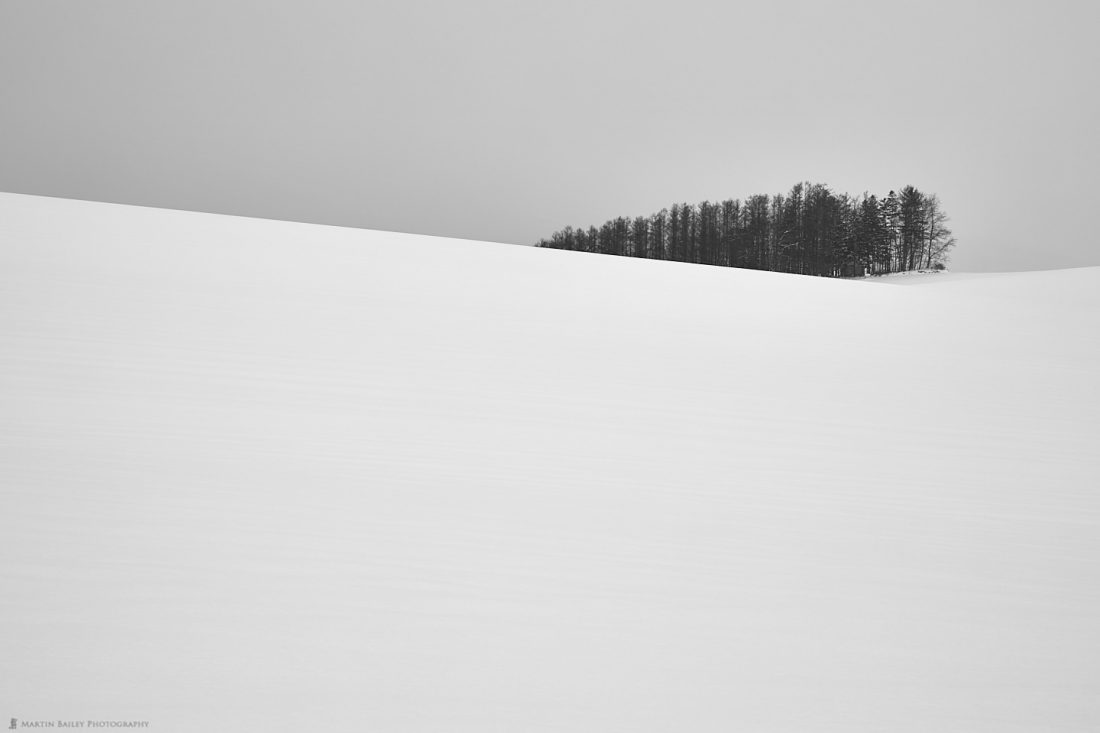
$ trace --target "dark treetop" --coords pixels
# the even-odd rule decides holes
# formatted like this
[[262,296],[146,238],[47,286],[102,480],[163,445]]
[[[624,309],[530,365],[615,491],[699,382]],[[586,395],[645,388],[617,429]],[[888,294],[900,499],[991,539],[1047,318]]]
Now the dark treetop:
[[858,197],[835,193],[823,184],[798,183],[786,194],[752,196],[743,201],[730,199],[719,203],[675,204],[648,217],[617,218],[587,229],[565,228],[538,242],[539,247],[823,276],[848,277],[923,269],[943,269],[955,240],[946,224],[948,219],[937,197],[907,186],[882,198],[865,194]]

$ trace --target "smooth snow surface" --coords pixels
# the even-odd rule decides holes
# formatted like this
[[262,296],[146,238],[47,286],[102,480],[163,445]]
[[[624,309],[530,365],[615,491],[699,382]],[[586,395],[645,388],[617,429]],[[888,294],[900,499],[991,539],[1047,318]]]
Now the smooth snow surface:
[[624,733],[1094,731],[1100,723],[1100,268],[990,276],[932,276],[910,283],[843,281],[15,195],[0,195],[0,716],[31,720],[149,720],[150,730]]

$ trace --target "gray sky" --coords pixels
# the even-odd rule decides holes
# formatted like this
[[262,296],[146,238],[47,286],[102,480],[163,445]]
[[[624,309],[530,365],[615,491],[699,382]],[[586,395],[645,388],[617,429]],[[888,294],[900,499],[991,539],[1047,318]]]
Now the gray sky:
[[1100,264],[1091,180],[1100,166],[1100,53],[1096,39],[1100,3],[1064,2],[726,2],[431,0],[391,2],[336,0],[96,0],[3,0],[0,4],[0,190],[529,244],[563,226],[598,224],[614,216],[648,214],[676,201],[696,202],[784,191],[799,180],[823,181],[839,191],[884,193],[909,183],[940,195],[960,242],[951,264],[958,270],[1036,269]]

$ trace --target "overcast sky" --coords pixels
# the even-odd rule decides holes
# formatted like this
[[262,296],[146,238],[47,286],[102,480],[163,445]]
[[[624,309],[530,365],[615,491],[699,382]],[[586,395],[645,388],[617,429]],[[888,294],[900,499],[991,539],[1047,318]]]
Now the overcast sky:
[[2,0],[0,15],[0,190],[528,244],[564,225],[595,225],[615,216],[648,214],[676,201],[693,202],[784,191],[800,179],[826,183],[839,191],[880,193],[909,184],[940,196],[960,241],[951,264],[956,270],[1014,270],[1100,264],[1093,179],[1100,164],[1099,2],[1069,2],[687,1],[349,0],[96,0]]

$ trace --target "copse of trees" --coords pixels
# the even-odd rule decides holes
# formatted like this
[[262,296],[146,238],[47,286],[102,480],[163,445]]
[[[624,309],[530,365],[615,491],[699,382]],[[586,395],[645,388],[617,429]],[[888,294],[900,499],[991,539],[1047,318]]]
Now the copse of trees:
[[798,183],[786,194],[752,196],[743,201],[735,199],[715,203],[704,201],[696,205],[677,203],[650,216],[620,217],[586,229],[567,227],[538,242],[539,247],[822,276],[848,277],[923,269],[943,269],[955,241],[938,197],[908,186],[881,199],[865,193],[858,197],[835,193],[823,184]]

